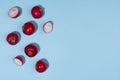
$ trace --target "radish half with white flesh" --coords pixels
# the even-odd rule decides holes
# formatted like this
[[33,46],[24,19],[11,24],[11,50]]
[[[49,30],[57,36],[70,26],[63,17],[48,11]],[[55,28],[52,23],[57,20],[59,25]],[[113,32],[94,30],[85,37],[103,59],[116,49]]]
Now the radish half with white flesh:
[[43,29],[45,33],[49,33],[52,32],[53,28],[53,22],[51,21],[46,22],[43,26]]
[[16,18],[20,15],[20,11],[19,7],[13,7],[9,10],[8,15],[12,18]]
[[25,59],[24,56],[19,55],[14,58],[14,63],[19,66],[21,66],[25,63]]

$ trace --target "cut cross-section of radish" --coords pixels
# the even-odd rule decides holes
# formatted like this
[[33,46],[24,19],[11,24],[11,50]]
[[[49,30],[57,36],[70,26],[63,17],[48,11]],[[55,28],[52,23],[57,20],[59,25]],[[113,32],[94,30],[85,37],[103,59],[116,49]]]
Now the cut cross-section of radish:
[[24,64],[25,60],[24,56],[18,55],[20,56],[16,56],[14,59],[14,63],[19,66],[22,66]]
[[51,21],[46,22],[43,26],[43,29],[45,33],[49,33],[52,32],[53,28],[53,22]]
[[8,15],[12,18],[17,18],[20,14],[20,9],[17,7],[13,7],[9,10]]
[[16,58],[17,59],[14,59],[15,64],[19,65],[17,66],[22,66],[22,64],[21,60],[20,60]]

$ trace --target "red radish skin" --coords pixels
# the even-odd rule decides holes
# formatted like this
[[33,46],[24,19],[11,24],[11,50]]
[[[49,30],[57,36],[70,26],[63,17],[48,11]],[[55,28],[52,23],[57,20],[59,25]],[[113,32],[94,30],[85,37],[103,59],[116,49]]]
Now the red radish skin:
[[38,49],[35,45],[31,44],[30,44],[28,45],[24,48],[24,50],[25,54],[29,57],[33,57],[37,55],[38,51]]
[[27,35],[32,35],[35,31],[35,26],[32,22],[28,22],[24,24],[22,28],[23,29],[23,33]]
[[10,32],[7,36],[7,39],[6,39],[9,44],[11,45],[15,45],[19,42],[19,38],[18,34],[17,34],[13,32],[11,34]]
[[14,59],[14,63],[19,66],[22,66],[25,62],[24,57],[20,55],[18,57],[17,55]]
[[47,63],[43,62],[45,61],[40,60],[36,63],[35,68],[38,73],[42,73],[46,71],[48,67]]
[[53,22],[51,21],[46,22],[43,26],[43,29],[45,33],[49,33],[53,31]]
[[44,14],[43,8],[39,6],[34,6],[31,11],[32,16],[36,19],[37,19],[41,18]]
[[17,7],[13,7],[9,10],[8,15],[12,18],[17,18],[20,14],[20,9]]

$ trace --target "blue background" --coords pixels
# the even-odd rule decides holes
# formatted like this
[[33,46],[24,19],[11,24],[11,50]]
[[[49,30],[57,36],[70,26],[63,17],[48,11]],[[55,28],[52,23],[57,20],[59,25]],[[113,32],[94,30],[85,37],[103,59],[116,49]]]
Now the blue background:
[[[13,0],[1,0],[0,5],[1,9],[0,10],[0,79],[7,80],[120,80],[120,0],[49,0]],[[27,57],[24,53],[24,46],[32,42],[36,42],[40,45],[41,49],[38,55],[33,58]],[[35,20],[38,24],[38,29],[36,33],[31,36],[27,36],[22,33],[22,26],[25,22]],[[19,31],[21,35],[21,41],[17,45],[13,46],[9,45],[6,41],[6,37],[8,33],[13,31]],[[46,72],[42,73],[37,73],[34,68],[35,62],[42,58],[46,58],[49,62],[50,66]],[[45,9],[45,16],[40,19],[35,19],[31,16],[30,12],[31,8],[36,5],[42,5]],[[9,9],[14,6],[18,6],[22,8],[22,15],[15,19],[11,19],[8,15]],[[42,25],[51,19],[54,23],[54,31],[50,34],[45,34],[42,29]],[[21,67],[19,67],[13,63],[13,58],[18,55],[24,55],[26,59],[26,63]]]

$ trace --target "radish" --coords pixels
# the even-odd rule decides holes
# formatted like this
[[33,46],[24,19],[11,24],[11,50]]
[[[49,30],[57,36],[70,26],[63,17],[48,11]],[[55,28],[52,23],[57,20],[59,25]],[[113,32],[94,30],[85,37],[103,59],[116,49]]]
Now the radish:
[[8,15],[12,18],[18,18],[16,17],[20,16],[20,12],[21,12],[19,7],[15,6],[16,7],[13,7],[9,10]]
[[21,36],[19,32],[18,31],[14,31],[14,32],[9,33],[6,38],[7,42],[11,45],[16,45],[20,40]]
[[43,58],[45,59],[41,59],[36,62],[35,67],[35,68],[38,73],[42,73],[46,71],[47,70],[49,66],[49,61],[48,63],[47,59]]
[[26,45],[24,49],[25,54],[29,57],[31,57],[31,58],[36,56],[40,49],[39,45],[36,43],[32,43],[27,45]]
[[33,18],[37,19],[41,18],[44,14],[44,10],[42,6],[35,6],[31,9],[31,13],[33,17]]
[[14,58],[14,63],[19,66],[22,66],[25,62],[25,57],[21,55],[19,55]]
[[49,33],[52,32],[53,28],[53,22],[51,21],[46,22],[43,26],[43,29],[45,33]]
[[23,33],[27,35],[31,35],[35,32],[35,28],[36,28],[34,24],[31,22],[26,22],[22,27],[22,29]]

